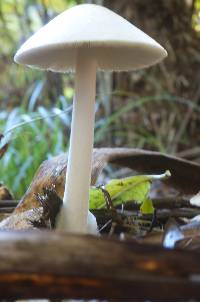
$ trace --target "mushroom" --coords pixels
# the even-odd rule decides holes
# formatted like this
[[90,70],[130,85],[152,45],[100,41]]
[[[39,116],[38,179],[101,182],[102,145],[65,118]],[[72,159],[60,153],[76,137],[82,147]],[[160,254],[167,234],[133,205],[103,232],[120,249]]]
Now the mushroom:
[[147,67],[161,61],[167,54],[164,48],[154,40],[123,18],[105,7],[92,4],[81,4],[73,7],[59,15],[43,27],[25,42],[17,52],[14,58],[15,62],[28,65],[28,66],[58,72],[75,71],[75,95],[73,103],[73,109],[69,151],[65,190],[63,200],[63,205],[60,217],[57,223],[57,228],[71,232],[84,233],[96,233],[97,229],[96,220],[89,211],[89,192],[94,131],[96,76],[97,69],[115,71],[129,71]]

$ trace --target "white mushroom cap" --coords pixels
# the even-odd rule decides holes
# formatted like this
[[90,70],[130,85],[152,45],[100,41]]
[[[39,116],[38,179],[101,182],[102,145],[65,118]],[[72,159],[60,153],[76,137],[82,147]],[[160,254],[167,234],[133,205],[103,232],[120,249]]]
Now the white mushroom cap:
[[63,72],[75,69],[76,63],[77,50],[81,48],[87,48],[90,56],[96,59],[98,68],[102,70],[124,71],[133,70],[150,66],[162,60],[167,54],[164,48],[151,38],[129,22],[115,13],[104,7],[92,4],[83,4],[71,8],[56,17],[32,36],[23,44],[16,54],[14,60],[18,63],[25,64],[36,68],[52,70],[58,72]]

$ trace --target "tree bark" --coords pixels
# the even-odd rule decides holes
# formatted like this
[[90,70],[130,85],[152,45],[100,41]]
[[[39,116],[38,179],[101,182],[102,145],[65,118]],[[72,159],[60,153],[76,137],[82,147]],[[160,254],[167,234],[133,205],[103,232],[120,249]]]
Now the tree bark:
[[189,299],[200,299],[200,278],[199,253],[176,250],[167,250],[154,246],[139,245],[133,241],[122,242],[112,239],[105,239],[89,236],[68,235],[54,232],[33,232],[0,232],[0,298],[4,299],[61,298],[109,299],[126,300],[181,301]]

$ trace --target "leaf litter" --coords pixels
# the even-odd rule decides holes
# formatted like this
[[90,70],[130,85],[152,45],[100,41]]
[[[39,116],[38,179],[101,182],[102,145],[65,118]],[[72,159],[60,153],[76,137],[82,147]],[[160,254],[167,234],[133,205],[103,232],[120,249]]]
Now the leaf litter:
[[[183,194],[189,191],[184,187],[185,179],[177,180],[180,171],[176,171],[175,176],[172,170],[172,177],[169,171],[159,174],[145,174],[122,177],[118,179],[106,179],[106,182],[100,185],[92,185],[90,191],[90,208],[96,217],[101,235],[117,236],[120,240],[133,239],[143,243],[159,244],[167,248],[179,248],[199,250],[200,242],[200,221],[199,194],[197,188],[197,175],[200,170],[199,166],[189,162],[183,161],[183,166],[181,165],[182,160],[170,157],[168,163],[166,155],[164,158],[164,165],[160,167],[160,172],[165,168],[172,167],[173,162],[176,166],[182,167],[184,176],[188,167],[191,173],[193,166],[196,174],[195,185],[191,186],[192,180],[188,179],[190,186],[190,190],[196,194],[191,195]],[[12,214],[8,218],[3,220],[0,224],[0,229],[54,228],[56,216],[62,203],[63,185],[66,166],[64,158],[61,156],[43,163],[39,169],[28,190],[21,200],[19,204]],[[108,149],[95,149],[94,154],[93,171],[92,178],[97,180],[98,175],[102,172],[102,168],[110,162],[120,164],[123,170],[126,167],[133,169],[131,161],[138,157],[138,153],[144,160],[146,153],[148,158],[157,156],[162,159],[162,155],[153,152],[149,153],[143,150],[127,149]],[[161,198],[156,192],[155,187],[162,187],[162,182],[171,189],[171,183],[170,178],[175,179],[175,183],[179,185],[180,190],[169,196],[164,189]],[[158,172],[158,167],[154,170],[153,166],[151,172]],[[139,170],[147,170],[142,168],[140,163]],[[54,172],[56,166],[56,176]],[[0,203],[0,213],[2,208]]]

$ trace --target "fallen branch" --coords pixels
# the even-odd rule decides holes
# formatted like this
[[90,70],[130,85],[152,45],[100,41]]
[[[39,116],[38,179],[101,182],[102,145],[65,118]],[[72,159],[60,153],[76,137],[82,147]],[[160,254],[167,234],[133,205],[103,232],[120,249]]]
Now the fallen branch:
[[[193,207],[190,203],[189,199],[184,197],[175,196],[173,197],[168,197],[156,198],[152,199],[153,206],[159,209],[169,208],[169,209],[185,207]],[[19,201],[11,200],[6,200],[4,201],[0,201],[0,213],[9,213],[13,212],[16,206],[18,205]],[[124,209],[129,210],[139,210],[141,205],[133,201],[127,201],[124,205]]]
[[[41,207],[40,208],[29,210],[21,213],[17,213],[9,216],[6,220],[2,221],[0,216],[0,230],[7,229],[12,230],[21,229],[19,230],[25,229],[29,229],[35,227],[47,227],[46,222],[41,224],[41,220],[43,220],[43,211]],[[124,219],[129,218],[137,220],[138,219],[143,220],[152,221],[153,218],[153,214],[141,214],[139,211],[139,207],[137,204],[137,208],[133,210],[124,210],[116,209],[117,218],[112,211],[106,209],[102,209],[92,210],[91,211],[95,216],[99,225],[104,226],[110,219],[118,223],[123,221]],[[175,208],[173,209],[157,209],[156,213],[156,217],[159,222],[165,223],[170,217],[177,218],[185,217],[186,218],[192,218],[200,214],[200,208]],[[53,213],[53,217],[56,215]],[[0,209],[0,214],[2,213]]]
[[[198,215],[200,215],[200,209],[190,208],[178,208],[176,209],[161,209],[156,211],[156,218],[160,221],[166,222],[170,217],[179,218],[183,217],[188,218],[192,218]],[[118,217],[122,219],[129,218],[152,221],[153,217],[153,214],[142,214],[137,210],[133,211],[123,210],[117,210]],[[91,211],[95,216],[97,220],[100,225],[104,225],[108,220],[112,219],[112,217],[111,212],[110,212],[105,209],[100,209],[98,210],[93,210]]]
[[152,200],[154,207],[159,208],[169,208],[173,209],[173,208],[190,207],[191,209],[191,205],[189,199],[189,198],[182,197],[176,196],[172,197],[169,197],[155,198]]
[[9,207],[11,206],[7,207],[0,207],[0,213],[12,213],[14,211],[15,207]]
[[4,207],[14,208],[18,205],[19,201],[17,200],[0,200],[0,209]]
[[27,232],[8,232],[2,231],[0,235],[0,299],[31,299],[35,298],[50,299],[79,298],[90,299],[94,298],[101,299],[133,300],[174,301],[181,301],[189,299],[200,300],[200,277],[199,254],[185,251],[169,250],[154,246],[140,245],[132,241],[122,242],[117,240],[105,239],[89,236],[77,236],[61,234],[54,232]]
[[[171,197],[153,198],[152,201],[154,207],[160,209],[165,209],[163,208],[169,209],[185,207],[190,207],[191,209],[192,205],[190,203],[189,198],[181,197],[177,196],[173,196]],[[133,201],[127,201],[124,205],[124,209],[129,210],[136,210],[140,208],[140,204],[137,203]],[[121,206],[122,205],[118,206],[121,207]]]

